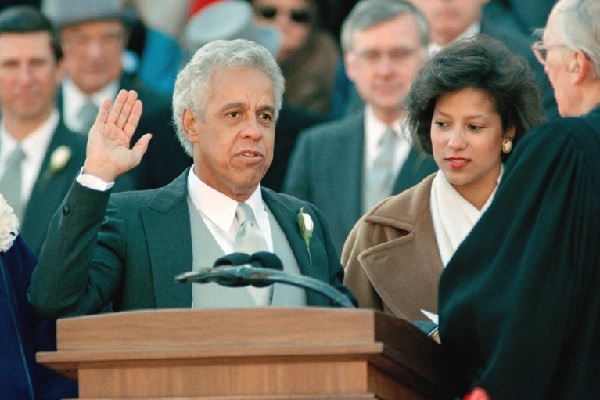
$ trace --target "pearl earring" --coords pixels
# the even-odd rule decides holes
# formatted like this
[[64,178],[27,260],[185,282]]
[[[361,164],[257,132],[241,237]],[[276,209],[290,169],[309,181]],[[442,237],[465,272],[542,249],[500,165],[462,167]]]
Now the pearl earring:
[[512,138],[508,137],[507,137],[503,140],[502,145],[502,152],[506,154],[510,153],[513,147]]

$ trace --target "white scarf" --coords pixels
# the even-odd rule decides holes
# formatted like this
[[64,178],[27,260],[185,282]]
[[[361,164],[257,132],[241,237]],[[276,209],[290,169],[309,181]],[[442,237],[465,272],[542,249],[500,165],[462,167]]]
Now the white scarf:
[[[435,176],[432,183],[430,202],[430,208],[432,216],[434,231],[442,262],[445,267],[460,244],[468,234],[491,202],[497,189],[496,187],[480,211],[460,195],[445,178],[444,174],[440,171]],[[497,182],[500,182],[504,169],[501,165],[501,171]]]

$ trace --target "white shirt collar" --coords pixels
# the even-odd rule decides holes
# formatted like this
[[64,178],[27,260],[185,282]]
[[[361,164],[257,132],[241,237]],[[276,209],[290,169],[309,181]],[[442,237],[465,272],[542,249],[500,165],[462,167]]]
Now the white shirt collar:
[[[388,126],[388,125],[381,121],[375,116],[371,107],[367,105],[365,115],[365,129],[366,135],[365,142],[368,149],[377,149],[382,138]],[[401,124],[402,118],[399,118],[390,125],[394,130],[398,138],[401,139],[401,131],[402,133]]]
[[[196,176],[191,168],[188,177],[188,189],[192,202],[198,211],[207,218],[224,232],[228,232],[235,223],[236,225],[235,213],[239,202],[234,200],[204,183]],[[265,224],[268,220],[268,216],[263,203],[259,185],[249,198],[244,202],[251,206],[255,216],[256,221],[260,229],[264,231],[266,229]]]
[[62,87],[63,99],[63,104],[65,123],[72,131],[82,131],[82,123],[79,118],[79,114],[81,109],[86,102],[91,101],[100,108],[103,101],[107,98],[114,100],[119,90],[119,80],[115,80],[111,82],[103,88],[89,96],[85,95],[70,78],[66,78],[63,83]]
[[[21,198],[25,204],[29,200],[33,187],[40,174],[41,167],[53,135],[59,122],[59,111],[55,109],[49,118],[33,131],[23,140],[20,143],[25,155],[22,165],[22,189]],[[2,123],[0,130],[0,177],[4,172],[6,159],[18,144]]]
[[[55,108],[49,118],[33,131],[24,139],[20,143],[25,154],[25,158],[33,165],[41,165],[44,158],[51,139],[59,121],[59,114]],[[17,146],[17,142],[11,134],[6,129],[3,122],[1,129],[0,150],[0,159],[4,165],[7,156],[13,151],[13,149]]]
[[[470,26],[461,34],[452,42],[454,42],[477,35],[480,31],[481,26],[480,22],[476,22]],[[445,47],[441,45],[432,41],[429,45],[429,54],[430,56],[434,54],[438,51]]]

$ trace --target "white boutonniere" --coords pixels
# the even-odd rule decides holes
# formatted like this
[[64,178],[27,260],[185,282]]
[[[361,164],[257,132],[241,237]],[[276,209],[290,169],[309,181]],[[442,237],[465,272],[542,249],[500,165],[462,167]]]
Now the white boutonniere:
[[297,217],[297,221],[301,236],[305,242],[309,255],[310,262],[312,263],[310,249],[310,243],[312,236],[314,228],[314,223],[310,215],[304,212],[304,208],[301,207]]
[[63,169],[71,158],[71,150],[67,145],[62,145],[55,149],[51,155],[50,162],[50,171],[52,175],[53,175],[59,172]]
[[3,195],[0,193],[0,253],[4,253],[10,249],[19,232],[19,222],[11,206],[6,201]]

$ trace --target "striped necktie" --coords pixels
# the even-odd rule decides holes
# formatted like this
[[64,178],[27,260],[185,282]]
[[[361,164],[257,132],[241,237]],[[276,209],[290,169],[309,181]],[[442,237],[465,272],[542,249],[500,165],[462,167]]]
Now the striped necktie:
[[380,141],[378,154],[374,160],[371,168],[367,175],[365,198],[365,211],[369,210],[380,201],[391,195],[393,183],[393,167],[396,145],[396,134],[392,128],[388,127],[384,133]]

